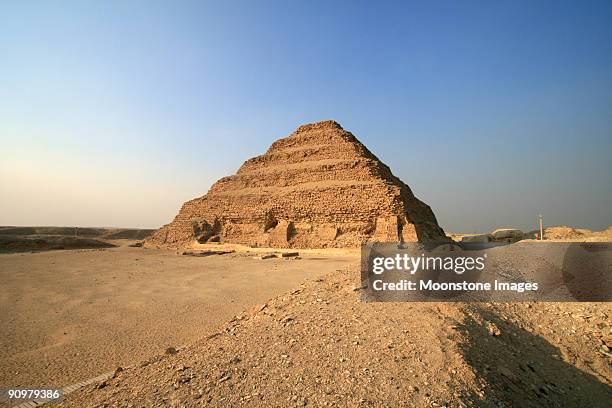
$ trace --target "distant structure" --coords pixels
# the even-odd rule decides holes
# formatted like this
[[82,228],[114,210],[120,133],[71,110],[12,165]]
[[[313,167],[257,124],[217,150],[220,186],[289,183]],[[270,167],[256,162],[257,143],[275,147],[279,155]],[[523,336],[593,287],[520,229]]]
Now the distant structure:
[[264,247],[318,248],[329,247],[356,247],[367,241],[390,242],[408,242],[446,240],[445,232],[440,228],[430,207],[415,197],[410,189],[349,132],[332,120],[301,126],[292,134],[273,143],[265,154],[247,160],[235,175],[223,178],[216,182],[205,196],[186,202],[172,222],[158,230],[147,239],[146,246],[178,247],[196,241],[201,243],[214,242],[236,243]]

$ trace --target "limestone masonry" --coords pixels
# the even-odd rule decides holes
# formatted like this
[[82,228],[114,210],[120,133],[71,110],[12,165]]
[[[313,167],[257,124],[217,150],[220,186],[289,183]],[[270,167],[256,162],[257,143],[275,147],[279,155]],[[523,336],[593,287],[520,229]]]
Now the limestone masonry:
[[264,247],[320,248],[329,247],[357,247],[364,241],[403,242],[442,240],[446,239],[430,207],[416,198],[408,186],[399,179],[349,132],[332,120],[301,126],[291,135],[275,142],[264,155],[247,160],[235,175],[223,178],[216,182],[205,196],[186,202],[174,220],[157,231],[147,239],[147,245],[177,247],[197,241],[201,243],[212,242],[236,243]]

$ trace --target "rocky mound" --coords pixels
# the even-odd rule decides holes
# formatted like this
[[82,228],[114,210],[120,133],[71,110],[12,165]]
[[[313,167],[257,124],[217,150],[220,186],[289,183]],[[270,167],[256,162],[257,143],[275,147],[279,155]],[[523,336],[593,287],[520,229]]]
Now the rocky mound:
[[222,242],[271,247],[317,248],[326,247],[355,247],[364,241],[409,242],[446,239],[430,207],[416,198],[408,186],[392,174],[388,168],[349,132],[333,121],[325,121],[301,126],[289,136],[274,142],[264,155],[247,160],[235,175],[223,178],[216,182],[205,196],[186,202],[173,222],[161,228],[147,240],[147,245],[176,247],[193,242]]
[[[565,226],[553,226],[544,229],[544,240],[563,241],[588,242],[612,242],[612,227],[602,231],[594,231],[583,228],[577,228]],[[525,234],[525,237],[529,239],[539,239],[539,230],[534,230]]]
[[592,231],[585,229],[578,229],[566,226],[557,226],[555,227],[549,227],[544,230],[544,239],[560,240],[575,239],[583,238],[588,235],[592,234]]

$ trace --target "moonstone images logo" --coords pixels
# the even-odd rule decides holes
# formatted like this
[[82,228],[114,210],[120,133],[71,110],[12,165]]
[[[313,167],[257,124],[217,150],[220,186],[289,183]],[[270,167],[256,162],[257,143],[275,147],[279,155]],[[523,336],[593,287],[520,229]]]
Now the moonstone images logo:
[[587,301],[612,301],[612,245],[608,243],[541,243],[537,245],[510,245],[490,243],[455,243],[442,242],[425,244],[369,243],[362,246],[361,261],[361,275],[364,301]]

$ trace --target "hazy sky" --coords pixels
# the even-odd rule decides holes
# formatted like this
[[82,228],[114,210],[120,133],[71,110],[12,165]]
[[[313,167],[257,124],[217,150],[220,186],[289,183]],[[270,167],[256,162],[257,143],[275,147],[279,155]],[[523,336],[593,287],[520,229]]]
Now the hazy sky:
[[334,118],[363,142],[434,210],[442,227],[451,231],[487,231],[504,225],[534,230],[540,211],[547,222],[600,229],[612,224],[612,2],[514,1],[385,2],[337,1],[215,1],[46,1],[8,0],[0,2],[0,225],[57,225],[157,227],[171,220],[185,200],[204,194],[216,179],[234,173],[245,159],[263,153],[273,141],[292,132],[299,124]]

